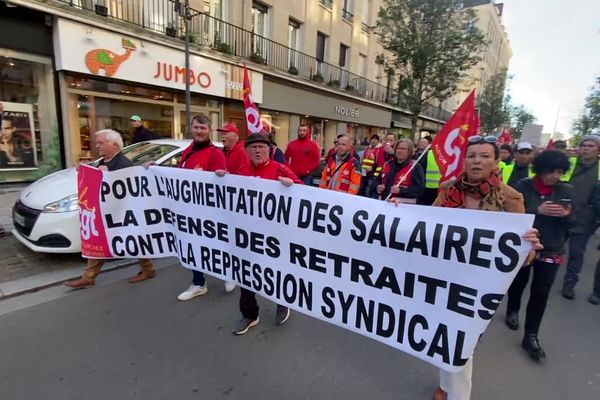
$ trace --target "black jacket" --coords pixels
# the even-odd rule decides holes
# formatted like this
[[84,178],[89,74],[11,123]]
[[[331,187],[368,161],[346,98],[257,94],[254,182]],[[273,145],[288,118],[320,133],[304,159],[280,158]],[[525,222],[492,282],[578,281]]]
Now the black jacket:
[[109,161],[107,163],[103,157],[97,166],[102,166],[102,165],[106,166],[109,171],[113,171],[126,168],[133,166],[132,162],[121,152],[120,152]]
[[526,214],[535,214],[534,226],[540,233],[540,242],[545,248],[539,252],[542,255],[556,255],[564,253],[567,234],[573,219],[572,215],[567,217],[554,217],[538,214],[538,208],[543,202],[548,201],[558,202],[562,199],[572,199],[572,195],[573,189],[571,185],[561,182],[556,185],[553,192],[549,196],[545,196],[539,193],[535,188],[533,178],[527,178],[518,182],[514,188],[523,194]]
[[571,233],[592,234],[597,227],[598,214],[594,213],[594,206],[592,203],[593,192],[598,182],[598,161],[591,165],[583,165],[578,160],[577,164],[573,172],[572,177],[569,183],[573,188],[573,204],[575,211],[574,225],[570,228]]
[[138,126],[140,127],[135,128],[131,144],[139,143],[140,142],[147,141],[159,138],[159,135],[147,129],[143,126]]

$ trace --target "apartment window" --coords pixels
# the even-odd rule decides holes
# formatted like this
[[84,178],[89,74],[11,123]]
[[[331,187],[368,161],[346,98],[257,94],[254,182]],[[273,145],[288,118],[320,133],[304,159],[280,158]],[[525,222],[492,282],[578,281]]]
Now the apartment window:
[[328,8],[332,8],[333,0],[320,0],[320,4],[321,4]]
[[343,0],[342,18],[348,21],[352,22],[354,17],[353,12],[353,0]]
[[323,62],[325,61],[325,57],[326,47],[327,36],[319,32],[317,34],[317,40],[316,53],[315,57],[319,62]]
[[288,47],[292,49],[297,50],[299,49],[299,41],[300,27],[300,23],[292,19],[290,19],[288,25]]
[[289,65],[289,67],[298,67],[298,54],[300,37],[300,23],[292,19],[289,19],[288,28]]
[[372,16],[371,16],[373,4],[372,6],[372,0],[367,0],[362,3],[363,8],[362,13],[362,21],[361,26],[363,31],[368,32],[372,31],[371,30],[370,25]]
[[366,78],[367,76],[367,56],[363,54],[360,54],[359,57],[359,72],[362,77]]
[[357,89],[362,93],[364,93],[367,89],[367,81],[366,83],[367,75],[367,56],[363,54],[359,54],[359,72],[361,76],[364,79],[360,79],[356,89]]
[[253,47],[252,52],[258,56],[262,57],[264,59],[268,58],[269,43],[266,37],[268,37],[268,7],[258,2],[253,2],[252,11],[252,32],[254,33],[253,38]]
[[339,61],[339,66],[343,68],[348,66],[347,65],[347,64],[349,56],[350,50],[349,52],[349,47],[343,44],[340,44]]
[[254,1],[252,8],[252,29],[254,33],[266,37],[268,34],[268,7],[261,3]]
[[215,18],[221,19],[223,15],[222,11],[222,1],[220,0],[204,0],[203,11],[207,14]]

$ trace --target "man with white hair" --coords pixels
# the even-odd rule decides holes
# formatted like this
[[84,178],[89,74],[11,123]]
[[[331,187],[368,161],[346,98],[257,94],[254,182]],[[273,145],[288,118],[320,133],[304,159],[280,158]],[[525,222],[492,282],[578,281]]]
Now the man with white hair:
[[[113,130],[107,129],[95,132],[95,147],[99,154],[103,157],[98,164],[98,168],[104,171],[113,171],[133,166],[131,162],[121,151],[123,147],[123,142],[119,133]],[[105,261],[104,259],[93,259],[89,258],[87,264],[87,266],[82,277],[76,280],[65,282],[65,285],[74,289],[80,289],[94,286],[96,277],[98,276]],[[154,277],[156,273],[151,259],[140,259],[139,262],[141,270],[137,275],[129,279],[130,283],[137,283]]]

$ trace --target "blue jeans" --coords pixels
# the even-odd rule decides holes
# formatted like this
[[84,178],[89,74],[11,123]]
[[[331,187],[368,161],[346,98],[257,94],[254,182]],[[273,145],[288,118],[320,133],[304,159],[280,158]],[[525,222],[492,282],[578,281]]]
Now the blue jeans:
[[579,275],[582,269],[586,247],[591,234],[571,233],[569,237],[569,256],[565,273],[563,286],[568,287],[575,287],[579,279]]
[[206,283],[206,281],[203,273],[195,270],[192,270],[193,274],[193,284],[197,286],[204,286]]

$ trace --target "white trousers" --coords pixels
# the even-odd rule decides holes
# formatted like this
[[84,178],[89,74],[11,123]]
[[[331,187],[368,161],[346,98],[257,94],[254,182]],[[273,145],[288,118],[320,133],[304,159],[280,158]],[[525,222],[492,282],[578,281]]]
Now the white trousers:
[[472,385],[472,378],[473,358],[471,357],[467,362],[462,370],[453,373],[442,370],[440,370],[440,386],[448,395],[448,400],[470,400]]

